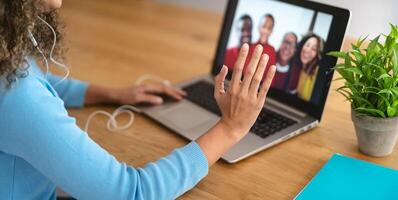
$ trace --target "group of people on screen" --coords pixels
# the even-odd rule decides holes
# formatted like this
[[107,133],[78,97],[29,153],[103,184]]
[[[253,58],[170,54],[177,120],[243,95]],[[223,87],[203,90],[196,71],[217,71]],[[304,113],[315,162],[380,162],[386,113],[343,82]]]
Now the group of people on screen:
[[[257,44],[261,44],[263,47],[263,52],[269,55],[268,67],[271,65],[276,65],[277,69],[271,87],[295,95],[304,100],[310,101],[316,79],[319,69],[319,64],[323,50],[324,42],[320,36],[310,32],[307,34],[299,41],[297,35],[293,32],[288,32],[284,34],[281,44],[277,50],[269,43],[269,39],[272,35],[275,24],[275,18],[270,14],[266,14],[260,19],[259,32],[259,39],[256,41],[252,41],[253,21],[249,15],[245,14],[238,19],[238,26],[240,33],[239,46],[227,49],[225,56],[224,63],[228,68],[232,70],[240,49],[243,44],[248,43],[250,47],[248,57],[250,58],[253,53],[254,49]],[[245,67],[248,63],[248,60]]]

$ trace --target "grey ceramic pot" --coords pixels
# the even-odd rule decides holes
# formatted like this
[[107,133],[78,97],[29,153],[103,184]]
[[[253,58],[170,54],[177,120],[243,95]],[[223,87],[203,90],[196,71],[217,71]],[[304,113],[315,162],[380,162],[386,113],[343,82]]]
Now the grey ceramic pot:
[[386,156],[390,155],[393,151],[398,135],[398,117],[390,118],[380,118],[363,115],[358,113],[352,109],[351,112],[351,117],[354,124],[357,137],[358,141],[359,150],[363,153],[371,156],[380,157]]

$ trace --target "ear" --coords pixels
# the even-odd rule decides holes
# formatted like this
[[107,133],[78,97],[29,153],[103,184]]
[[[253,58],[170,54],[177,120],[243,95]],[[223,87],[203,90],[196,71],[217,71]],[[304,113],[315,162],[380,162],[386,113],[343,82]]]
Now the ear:
[[44,8],[45,12],[48,12],[61,8],[62,4],[62,0],[45,0],[44,2],[43,0]]

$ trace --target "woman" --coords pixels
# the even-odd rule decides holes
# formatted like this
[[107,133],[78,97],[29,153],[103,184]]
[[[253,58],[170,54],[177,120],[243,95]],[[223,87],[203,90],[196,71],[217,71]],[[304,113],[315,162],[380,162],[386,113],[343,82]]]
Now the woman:
[[[119,162],[92,140],[77,126],[74,118],[69,117],[65,107],[80,107],[101,102],[125,104],[134,104],[140,102],[160,103],[161,99],[152,93],[165,93],[177,99],[182,99],[183,91],[159,85],[128,87],[120,89],[110,89],[74,80],[59,82],[60,78],[51,74],[45,75],[38,67],[35,60],[41,58],[32,41],[29,32],[36,38],[39,47],[45,56],[49,56],[49,50],[52,44],[52,36],[44,25],[38,20],[38,16],[51,24],[56,31],[58,39],[62,38],[57,19],[57,14],[54,10],[61,6],[61,0],[0,0],[0,41],[1,47],[0,60],[0,199],[56,199],[55,187],[58,186],[77,199],[174,199],[197,184],[208,173],[208,167],[215,163],[225,152],[247,134],[257,117],[262,107],[276,67],[272,66],[266,80],[260,89],[260,82],[268,61],[268,56],[262,54],[262,46],[257,47],[246,75],[241,82],[242,71],[249,49],[247,43],[243,46],[238,58],[230,85],[227,92],[224,88],[224,81],[228,71],[224,65],[215,80],[215,98],[222,113],[220,121],[206,133],[196,140],[165,157],[142,168],[134,168]],[[59,59],[63,54],[63,46],[58,41],[55,53]]]
[[313,33],[310,33],[303,38],[299,44],[295,55],[291,65],[292,66],[292,70],[290,75],[290,79],[288,87],[288,91],[293,94],[297,94],[297,96],[304,100],[309,101],[311,100],[312,93],[316,79],[319,68],[319,63],[323,49],[324,44],[322,39],[317,35]]

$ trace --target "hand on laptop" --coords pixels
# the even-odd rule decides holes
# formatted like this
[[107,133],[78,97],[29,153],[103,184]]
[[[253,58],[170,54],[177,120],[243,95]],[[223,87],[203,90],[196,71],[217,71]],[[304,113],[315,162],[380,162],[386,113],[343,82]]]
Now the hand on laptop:
[[249,46],[245,43],[241,49],[234,68],[229,88],[225,91],[224,82],[229,69],[224,65],[215,79],[215,91],[214,95],[222,114],[221,120],[209,131],[196,140],[199,145],[200,145],[206,156],[210,166],[219,159],[219,157],[246,135],[255,122],[265,102],[266,96],[276,70],[276,66],[271,66],[262,85],[260,86],[261,82],[269,57],[263,53],[263,49],[261,45],[257,46],[250,61],[242,81],[243,70],[249,50]]
[[148,103],[156,105],[163,103],[164,99],[160,96],[166,96],[170,97],[175,100],[180,100],[187,94],[180,89],[174,88],[172,86],[168,86],[160,83],[154,84],[144,84],[136,86],[132,86],[121,88],[116,92],[118,92],[117,103],[122,105],[127,104]]
[[85,104],[108,103],[112,103],[124,105],[126,104],[130,104],[132,105],[140,103],[147,103],[156,105],[163,103],[164,99],[160,97],[165,95],[170,97],[176,100],[180,100],[187,94],[180,89],[174,88],[160,83],[155,84],[144,84],[136,86],[136,85],[119,88],[107,88],[102,86],[96,85],[90,85],[86,95]]

